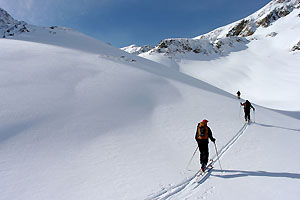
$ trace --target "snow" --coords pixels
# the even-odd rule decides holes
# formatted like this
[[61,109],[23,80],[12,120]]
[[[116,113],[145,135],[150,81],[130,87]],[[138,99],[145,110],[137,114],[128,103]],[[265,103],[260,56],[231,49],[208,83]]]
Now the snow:
[[[1,110],[1,144],[0,153],[1,160],[0,185],[2,189],[1,199],[150,199],[154,195],[175,186],[193,176],[199,166],[197,153],[189,167],[191,171],[186,171],[186,166],[196,146],[194,135],[196,124],[204,118],[208,119],[220,151],[234,137],[244,124],[238,100],[233,96],[205,83],[158,64],[141,59],[134,62],[127,61],[121,58],[69,49],[45,44],[15,40],[1,39]],[[201,197],[212,199],[226,198],[237,199],[245,192],[256,191],[245,198],[282,199],[288,190],[290,199],[297,199],[299,184],[299,161],[294,155],[298,149],[299,135],[299,120],[272,111],[256,105],[256,123],[250,125],[240,138],[222,155],[221,162],[225,172],[221,174],[216,163],[214,170],[207,180],[193,191],[189,188],[170,197],[177,200],[186,195],[191,199]],[[214,146],[210,144],[211,157],[215,157]],[[266,186],[268,193],[261,190],[262,184]],[[115,55],[120,51],[115,49]],[[187,195],[185,191],[191,190]]]
[[[294,20],[297,16],[299,10],[296,10],[284,18],[280,19],[271,27],[258,29],[254,37],[258,38],[249,43],[246,50],[231,53],[229,57],[221,57],[217,59],[209,61],[197,61],[183,60],[179,63],[181,72],[194,76],[211,84],[221,88],[234,94],[237,90],[241,90],[242,94],[246,98],[251,98],[254,102],[267,107],[284,110],[299,111],[300,107],[298,103],[300,99],[298,85],[300,84],[298,76],[299,72],[300,55],[299,52],[293,53],[290,52],[291,47],[298,42],[293,38],[297,38],[296,34],[300,32],[300,24]],[[273,32],[279,33],[274,37],[266,37],[266,35]]]
[[[300,160],[297,156],[300,139],[299,112],[289,112],[293,101],[297,101],[298,93],[290,95],[284,86],[289,86],[289,90],[297,91],[298,82],[295,77],[300,73],[295,67],[298,60],[297,53],[286,52],[284,55],[278,48],[287,49],[292,42],[288,42],[275,48],[272,40],[294,33],[286,28],[286,34],[278,31],[288,23],[284,20],[271,30],[279,33],[274,37],[265,37],[267,32],[260,31],[263,44],[253,41],[249,44],[247,50],[234,52],[227,56],[201,62],[201,67],[206,64],[216,68],[215,72],[221,69],[216,67],[222,63],[227,67],[233,67],[230,74],[218,74],[221,87],[226,82],[236,90],[242,88],[229,83],[231,79],[236,80],[242,75],[253,82],[261,81],[254,92],[247,88],[247,95],[241,89],[242,97],[248,95],[250,101],[261,96],[262,102],[270,100],[260,92],[270,89],[267,81],[277,85],[276,92],[286,98],[279,99],[286,110],[279,112],[264,107],[254,101],[255,112],[251,113],[252,123],[245,125],[239,99],[232,95],[218,88],[216,82],[212,85],[200,80],[192,64],[183,74],[183,62],[192,62],[192,60],[183,60],[177,65],[177,69],[130,54],[72,30],[61,28],[54,29],[30,26],[30,32],[15,36],[11,39],[0,39],[0,167],[0,200],[13,200],[118,199],[126,200],[139,199],[275,199],[299,199]],[[198,151],[187,169],[187,165],[196,147],[194,136],[197,123],[204,118],[208,119],[220,154],[221,170],[218,162],[214,162],[214,169],[203,182],[198,183],[195,174],[200,169]],[[269,49],[256,52],[252,45],[256,48],[271,44],[274,57],[268,59],[262,58],[249,65],[245,62],[258,53],[268,56]],[[292,59],[294,64],[285,66],[285,70],[275,63],[285,64],[285,59]],[[278,67],[278,71],[264,75],[271,64]],[[232,63],[240,61],[244,64],[244,70],[237,70]],[[214,145],[210,143],[210,158],[216,159]],[[291,79],[279,79],[279,72],[283,73]],[[245,68],[249,71],[261,69],[260,73],[245,73]],[[163,63],[165,58],[155,54]],[[173,59],[172,66],[177,64]],[[56,33],[49,33],[50,29]],[[269,64],[265,66],[259,62]]]
[[148,51],[151,50],[152,47],[149,45],[142,46],[138,46],[134,44],[121,48],[121,50],[125,51],[129,53],[137,55]]
[[[254,34],[247,37],[234,36],[230,37],[226,36],[232,28],[241,22],[241,20],[215,30],[207,34],[191,39],[168,39],[163,41],[172,41],[167,48],[161,50],[159,45],[152,50],[148,52],[140,54],[140,56],[160,63],[183,73],[201,80],[224,90],[232,94],[236,94],[237,90],[241,91],[242,97],[265,107],[280,110],[299,111],[300,107],[299,103],[300,99],[299,91],[300,79],[298,79],[300,58],[300,54],[298,49],[300,27],[299,20],[299,1],[285,1],[282,3],[277,3],[280,1],[272,1],[271,3],[247,18],[243,19],[244,21],[252,19],[253,23],[261,20],[274,10],[284,7],[291,12],[287,15],[275,20],[267,27],[260,26],[255,28]],[[192,51],[182,51],[182,46],[194,49],[198,46],[201,50],[199,54]],[[208,42],[212,45],[202,45]]]
[[[245,37],[250,35],[246,34],[250,31],[255,33],[257,29],[258,29],[265,26],[265,27],[272,26],[274,22],[283,17],[284,17],[284,14],[287,14],[291,12],[295,9],[299,9],[300,0],[273,0],[272,1],[254,13],[249,16],[245,18],[224,26],[216,29],[206,34],[195,37],[194,39],[208,39],[212,41],[223,38],[227,37],[227,35],[231,32],[233,28],[237,26],[242,22],[243,22],[248,25],[244,27],[239,36]],[[268,17],[269,17],[268,22],[269,20],[270,24],[261,23]]]

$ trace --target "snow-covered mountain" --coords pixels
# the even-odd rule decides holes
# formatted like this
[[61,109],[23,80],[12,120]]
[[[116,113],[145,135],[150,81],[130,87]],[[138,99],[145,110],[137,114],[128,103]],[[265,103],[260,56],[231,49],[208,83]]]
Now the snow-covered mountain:
[[[235,95],[237,90],[241,90],[244,98],[250,98],[255,102],[265,106],[277,109],[281,109],[300,110],[299,103],[300,99],[298,86],[300,82],[297,76],[291,76],[286,70],[293,71],[295,75],[300,73],[299,69],[300,57],[299,46],[300,40],[299,36],[300,28],[300,0],[274,0],[248,17],[194,38],[177,38],[163,40],[152,49],[145,53],[138,54],[142,57],[158,62],[223,89]],[[264,91],[259,85],[265,84]],[[284,94],[278,92],[278,90],[284,91]]]
[[[266,28],[270,26],[275,22],[281,18],[286,16],[291,13],[295,9],[300,9],[300,0],[273,0],[267,5],[258,11],[251,15],[245,18],[220,28],[218,28],[206,34],[198,36],[194,38],[177,38],[165,39],[161,41],[158,45],[151,49],[147,46],[141,52],[140,49],[143,48],[135,45],[131,45],[127,47],[121,48],[121,49],[130,53],[137,54],[141,54],[145,52],[145,50],[150,54],[155,52],[159,53],[163,53],[168,55],[179,54],[185,53],[192,52],[196,54],[213,54],[217,53],[221,55],[230,47],[235,47],[235,43],[241,42],[242,43],[247,43],[248,39],[255,39],[248,36],[253,35],[260,26]],[[273,32],[267,36],[275,37],[277,33]]]
[[[247,199],[286,199],[295,200],[299,198],[300,161],[295,153],[299,150],[300,137],[299,112],[278,112],[253,104],[256,110],[251,113],[253,123],[245,125],[240,102],[235,96],[202,81],[160,64],[125,52],[70,29],[56,28],[50,33],[48,28],[32,26],[27,31],[0,39],[0,186],[0,200],[65,200],[100,199],[110,200],[205,199],[228,199],[232,200]],[[220,157],[220,163],[213,162],[214,168],[201,182],[197,173],[199,167],[199,156],[198,152],[192,157],[197,145],[194,139],[196,124],[204,118],[208,119],[215,138]],[[210,142],[210,158],[216,159],[215,146]],[[227,76],[220,76],[220,81],[237,78],[233,73]],[[292,77],[299,73],[286,69],[285,73]],[[274,79],[274,74],[270,73],[267,78]],[[260,84],[261,89],[266,88],[266,84]],[[241,48],[249,48],[243,44]],[[278,90],[281,95],[285,91]]]
[[[77,31],[69,28],[56,26],[46,27],[37,26],[29,24],[23,21],[17,21],[12,17],[4,10],[0,8],[0,38],[4,38],[9,39],[25,41],[34,42],[64,47],[65,48],[75,49],[87,52],[103,54],[109,56],[114,56],[121,57],[128,60],[132,57],[130,54],[124,53],[124,51],[116,51],[116,48],[113,47],[104,42],[95,39]],[[102,50],[105,49],[105,51]]]
[[300,5],[300,0],[272,0],[269,4],[264,7],[253,14],[243,19],[223,27],[219,28],[201,36],[195,37],[195,39],[199,39],[204,38],[214,41],[220,38],[235,36],[245,37],[253,35],[260,26],[266,28],[270,26],[275,22],[281,18],[286,16],[291,13],[295,9],[299,9]]

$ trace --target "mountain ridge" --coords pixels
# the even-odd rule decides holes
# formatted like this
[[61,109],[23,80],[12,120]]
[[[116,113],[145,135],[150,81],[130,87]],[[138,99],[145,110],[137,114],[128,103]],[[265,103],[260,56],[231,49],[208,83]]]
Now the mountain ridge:
[[[236,42],[246,43],[253,38],[249,37],[253,35],[259,27],[267,28],[274,22],[281,18],[286,16],[291,13],[295,9],[300,9],[300,0],[272,0],[272,1],[254,13],[249,16],[229,24],[213,30],[205,34],[200,35],[193,38],[174,38],[164,39],[158,44],[148,51],[149,54],[154,53],[162,53],[167,55],[171,55],[179,53],[190,53],[207,55],[210,54],[224,54],[224,50],[223,45],[228,46],[234,46]],[[121,48],[121,49],[126,51],[138,55],[146,52],[140,52],[134,49],[129,46]],[[203,43],[207,43],[207,41],[209,45],[203,45]],[[297,50],[297,48],[290,47],[292,49]]]

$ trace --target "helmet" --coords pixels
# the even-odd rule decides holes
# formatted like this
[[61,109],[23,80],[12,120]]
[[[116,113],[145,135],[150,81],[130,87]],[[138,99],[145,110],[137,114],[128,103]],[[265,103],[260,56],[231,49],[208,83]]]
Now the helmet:
[[205,119],[201,122],[207,125],[208,120]]

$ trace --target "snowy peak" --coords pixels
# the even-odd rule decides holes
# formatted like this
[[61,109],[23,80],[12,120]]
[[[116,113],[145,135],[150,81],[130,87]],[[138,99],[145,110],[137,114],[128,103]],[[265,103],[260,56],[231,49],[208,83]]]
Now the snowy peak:
[[0,9],[0,37],[3,38],[14,38],[26,32],[34,32],[39,31],[43,29],[47,30],[48,33],[52,34],[56,34],[55,30],[56,31],[69,31],[70,29],[55,26],[49,27],[40,27],[28,24],[26,22],[22,21],[15,20],[12,16],[8,14],[8,12],[1,8]]
[[258,26],[260,26],[267,27],[271,25],[271,23],[279,19],[279,18],[287,16],[293,9],[299,6],[299,1],[290,1],[276,0],[278,1],[273,1],[268,5],[265,8],[258,12],[258,19],[255,21]]
[[13,24],[17,23],[17,20],[16,20],[9,15],[4,9],[0,8],[0,27],[4,26],[8,24]]
[[245,37],[253,35],[257,29],[257,28],[261,27],[266,28],[270,26],[274,22],[281,18],[286,16],[291,13],[294,9],[298,9],[300,6],[300,0],[274,0],[256,12],[249,16],[236,22],[230,24],[214,30],[206,34],[194,38],[197,39],[203,39],[205,38],[211,40],[215,40],[221,38],[235,36]]
[[121,48],[121,50],[125,51],[132,54],[136,55],[150,51],[153,48],[150,45],[138,46],[134,44],[132,45],[130,45],[126,47]]
[[16,20],[7,13],[8,12],[0,8],[0,37],[4,38],[11,37],[24,32],[29,32],[29,30],[26,23],[22,21],[18,21]]

